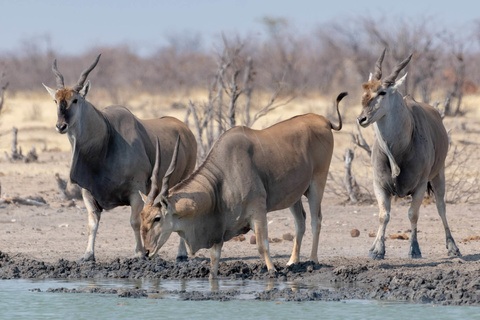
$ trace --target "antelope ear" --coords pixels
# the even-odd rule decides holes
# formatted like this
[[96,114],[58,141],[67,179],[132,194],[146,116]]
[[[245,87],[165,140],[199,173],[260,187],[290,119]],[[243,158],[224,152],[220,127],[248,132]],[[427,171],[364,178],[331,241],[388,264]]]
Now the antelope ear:
[[148,199],[147,195],[146,195],[141,191],[139,189],[139,193],[141,197],[143,202],[145,203],[143,204],[147,204],[148,203]]
[[168,200],[164,195],[160,195],[160,200],[159,202],[163,209],[168,213],[170,212],[169,207],[170,209],[170,204]]
[[87,82],[79,92],[82,97],[85,98],[89,91],[90,87],[90,81],[88,80]]
[[55,101],[56,90],[53,89],[49,87],[42,83],[42,84],[50,95],[51,95],[51,96]]
[[404,73],[406,74],[401,78],[395,81],[394,85],[391,87],[395,90],[398,90],[405,80],[407,76],[408,73]]

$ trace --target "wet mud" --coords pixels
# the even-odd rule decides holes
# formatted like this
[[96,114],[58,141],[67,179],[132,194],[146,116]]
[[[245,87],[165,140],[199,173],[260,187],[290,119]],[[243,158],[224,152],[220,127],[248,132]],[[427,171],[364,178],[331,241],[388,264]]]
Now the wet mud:
[[[434,260],[405,260],[399,259],[375,261],[364,258],[334,258],[322,260],[321,263],[303,262],[290,266],[280,263],[275,264],[277,272],[268,272],[261,261],[221,261],[219,271],[219,279],[268,280],[283,281],[287,283],[301,283],[302,286],[286,286],[282,289],[276,288],[247,292],[232,289],[203,291],[170,290],[148,290],[136,288],[109,288],[93,287],[73,289],[61,288],[52,288],[47,291],[53,292],[114,294],[121,297],[138,298],[161,298],[167,295],[174,295],[183,300],[207,300],[226,301],[234,299],[245,299],[245,292],[253,299],[267,301],[334,301],[352,299],[371,299],[445,305],[480,305],[480,255],[472,255],[465,257]],[[52,263],[34,260],[19,255],[11,256],[0,252],[0,279],[170,279],[200,279],[209,277],[209,260],[198,258],[179,263],[168,261],[158,258],[153,260],[135,259],[117,259],[107,262],[82,262],[62,260]]]

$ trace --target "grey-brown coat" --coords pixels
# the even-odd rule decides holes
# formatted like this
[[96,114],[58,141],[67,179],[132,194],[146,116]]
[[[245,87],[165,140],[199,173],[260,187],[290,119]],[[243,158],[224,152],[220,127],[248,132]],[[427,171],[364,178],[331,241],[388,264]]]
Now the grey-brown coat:
[[[84,83],[89,73],[98,63],[100,54],[93,64],[83,72],[74,88],[65,88],[63,78],[54,61],[52,68],[56,76],[57,90],[45,86],[57,105],[58,118],[56,128],[59,133],[66,134],[72,146],[72,158],[70,172],[70,180],[82,187],[82,194],[88,213],[88,245],[82,260],[95,260],[94,244],[102,209],[108,210],[118,206],[127,205],[131,206],[131,216],[130,221],[136,237],[136,255],[141,256],[145,255],[140,232],[140,214],[143,204],[137,190],[149,191],[151,186],[150,178],[156,159],[156,140],[160,141],[160,154],[161,163],[158,175],[163,176],[171,160],[177,136],[181,136],[182,142],[179,152],[177,168],[171,178],[177,182],[184,178],[194,170],[196,159],[196,141],[193,134],[184,123],[170,116],[157,119],[141,120],[136,117],[127,109],[121,106],[111,106],[100,111],[85,99],[90,87],[90,82]],[[179,248],[179,256],[187,256],[183,242]]]
[[[144,196],[146,204],[141,214],[142,224],[142,235],[148,255],[154,255],[164,244],[172,232],[177,232],[185,241],[191,254],[202,248],[211,248],[211,278],[216,277],[222,244],[236,235],[246,233],[251,229],[255,231],[259,253],[265,260],[269,270],[275,270],[269,254],[267,222],[267,212],[290,207],[295,219],[296,235],[293,251],[289,264],[298,262],[301,242],[305,231],[305,214],[301,201],[302,194],[308,198],[311,214],[313,241],[310,259],[317,262],[318,242],[322,218],[321,203],[326,182],[334,144],[332,129],[341,130],[341,118],[338,112],[340,123],[338,127],[322,116],[314,114],[308,114],[292,118],[263,130],[255,130],[245,127],[236,127],[224,133],[214,145],[204,162],[192,175],[169,190],[168,173],[176,167],[174,162],[165,176],[161,192],[150,196],[150,201]],[[337,99],[337,113],[339,102],[347,93],[343,93]]]
[[431,106],[417,102],[410,96],[402,97],[398,90],[407,75],[396,81],[399,72],[410,62],[411,55],[396,66],[393,72],[381,81],[382,72],[381,67],[385,53],[385,49],[377,61],[375,75],[370,77],[369,81],[363,85],[364,93],[362,99],[363,109],[358,118],[358,123],[364,127],[373,124],[376,137],[372,152],[372,159],[374,178],[374,190],[380,210],[380,226],[374,243],[369,253],[373,259],[383,259],[385,254],[385,232],[390,216],[390,205],[392,196],[404,197],[408,195],[412,195],[412,202],[408,213],[411,224],[412,233],[409,257],[414,258],[422,258],[417,239],[417,224],[420,206],[428,186],[434,192],[438,212],[444,225],[446,237],[446,245],[449,255],[461,255],[451,234],[446,218],[446,210],[444,198],[445,192],[445,160],[448,149],[448,137],[439,113]]

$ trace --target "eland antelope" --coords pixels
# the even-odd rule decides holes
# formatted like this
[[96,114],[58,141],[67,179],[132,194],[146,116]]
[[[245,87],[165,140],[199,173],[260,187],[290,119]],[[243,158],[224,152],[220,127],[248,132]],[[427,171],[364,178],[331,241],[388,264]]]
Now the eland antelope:
[[369,252],[370,257],[374,259],[383,259],[385,254],[385,231],[390,218],[391,196],[404,197],[411,194],[412,200],[408,213],[412,232],[409,254],[410,258],[421,258],[421,253],[417,239],[417,223],[419,216],[419,209],[426,191],[431,190],[435,195],[437,209],[444,225],[446,237],[446,246],[449,256],[459,256],[460,252],[456,245],[449,228],[446,217],[446,208],[444,199],[445,191],[445,160],[448,149],[448,137],[440,115],[433,107],[426,104],[417,102],[409,96],[402,97],[398,90],[406,78],[407,74],[396,80],[399,73],[410,61],[412,54],[396,66],[391,74],[382,80],[382,64],[385,54],[385,49],[377,61],[374,75],[371,74],[368,82],[363,84],[362,110],[357,119],[359,124],[363,127],[373,126],[376,138],[374,143],[371,157],[374,177],[373,187],[379,208],[379,218],[380,224],[375,241]]
[[[140,233],[140,212],[144,206],[138,190],[146,192],[152,188],[150,178],[156,159],[156,140],[160,141],[159,155],[161,162],[157,171],[160,176],[164,175],[171,160],[177,136],[181,137],[182,143],[178,152],[177,168],[170,176],[173,181],[177,182],[189,175],[195,167],[197,147],[194,135],[183,122],[171,117],[164,117],[157,119],[141,120],[137,118],[127,109],[121,106],[110,106],[101,111],[85,99],[90,87],[90,81],[85,82],[88,75],[95,67],[100,59],[100,54],[92,64],[82,72],[80,78],[72,88],[65,87],[63,75],[57,70],[56,59],[51,67],[56,77],[57,89],[52,89],[44,85],[56,103],[58,117],[55,130],[68,136],[72,149],[70,180],[82,187],[82,194],[88,213],[88,244],[82,260],[95,260],[94,243],[102,211],[125,205],[131,206],[130,222],[135,234],[137,256],[144,256],[145,253]],[[186,249],[182,240],[179,247],[179,258],[186,257]]]
[[[211,248],[211,261],[210,278],[216,278],[223,243],[237,235],[247,233],[251,228],[255,231],[258,251],[266,263],[268,270],[275,270],[269,252],[267,221],[267,213],[289,207],[295,219],[296,235],[292,254],[288,264],[298,263],[301,243],[305,230],[305,213],[301,200],[302,194],[308,198],[311,215],[313,242],[310,257],[312,261],[318,262],[317,252],[322,218],[321,204],[332,155],[334,142],[332,130],[341,130],[342,122],[338,107],[340,101],[347,93],[343,93],[338,96],[336,106],[339,119],[339,126],[334,125],[324,117],[313,113],[294,117],[263,130],[254,130],[244,126],[231,128],[218,139],[202,164],[193,174],[170,189],[170,173],[175,170],[177,157],[173,156],[172,162],[163,179],[161,191],[152,188],[149,196],[142,195],[146,206],[141,213],[143,239],[147,256],[154,256],[167,240],[172,232],[177,232],[185,241],[190,255],[203,248]],[[159,185],[155,180],[158,175],[152,174],[153,185]]]

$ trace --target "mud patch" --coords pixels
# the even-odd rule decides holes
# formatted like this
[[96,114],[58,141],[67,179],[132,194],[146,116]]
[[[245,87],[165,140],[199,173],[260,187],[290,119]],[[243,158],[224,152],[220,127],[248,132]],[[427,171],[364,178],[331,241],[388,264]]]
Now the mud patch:
[[[257,300],[310,301],[333,301],[351,299],[373,299],[447,305],[480,305],[480,266],[477,255],[469,258],[469,264],[458,258],[431,262],[417,261],[407,264],[395,260],[388,262],[377,262],[364,259],[333,259],[327,264],[305,262],[289,266],[276,264],[277,272],[268,272],[262,262],[248,263],[242,261],[220,262],[219,277],[223,279],[263,280],[271,280],[302,284],[281,289],[275,288],[248,292],[249,296]],[[48,263],[19,256],[12,257],[0,252],[0,279],[129,279],[198,279],[209,278],[209,259],[196,258],[182,263],[171,262],[158,258],[154,260],[132,259],[119,259],[102,263],[61,260],[55,263]],[[96,287],[78,289],[52,288],[51,292],[116,294],[121,297],[140,298],[163,298],[167,295],[174,295],[183,300],[208,300],[225,301],[244,297],[243,293],[237,289],[204,291],[168,290],[151,290],[122,288],[108,289]]]

